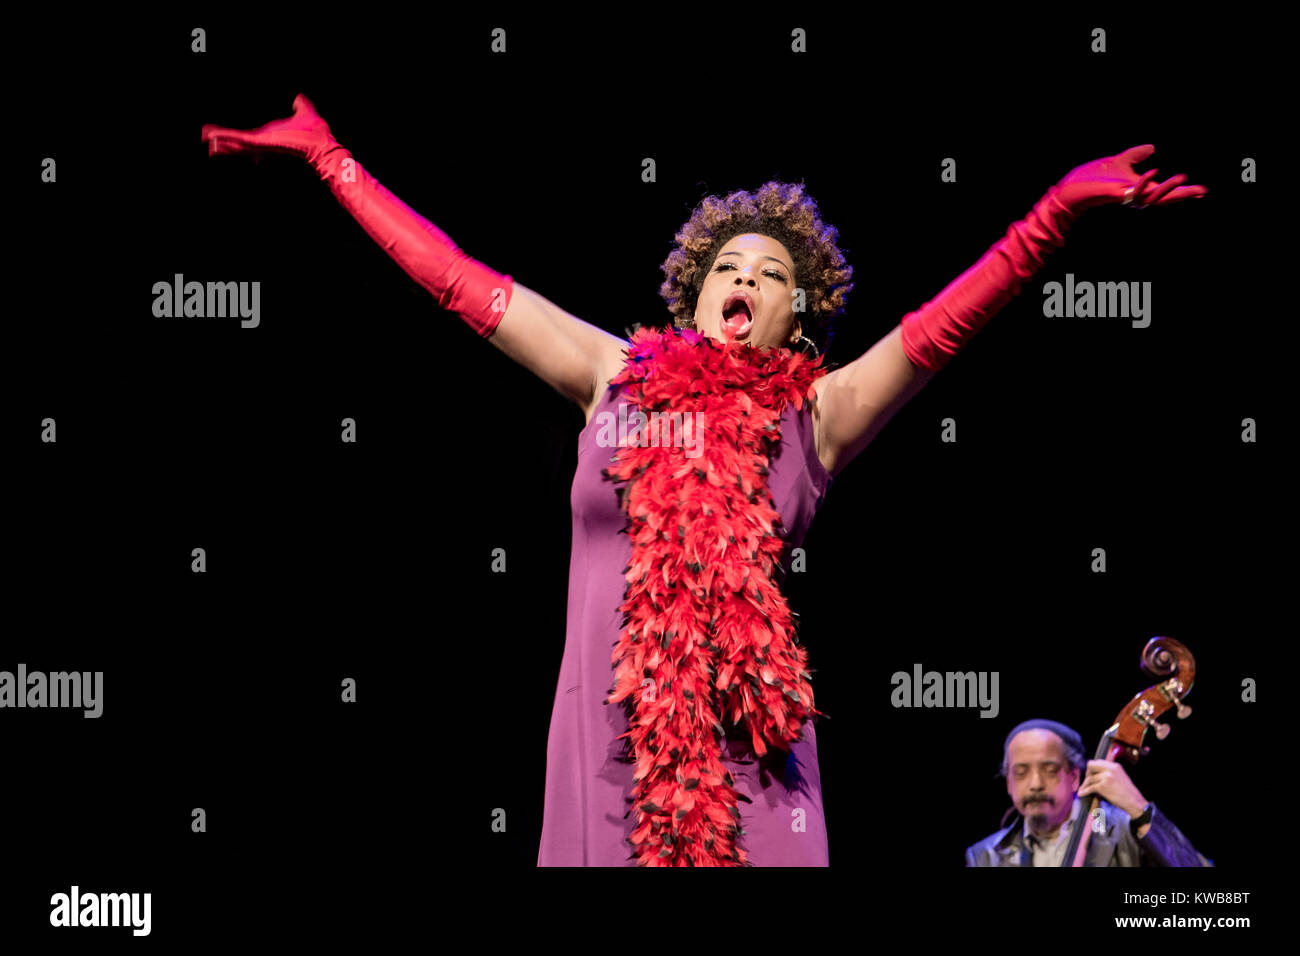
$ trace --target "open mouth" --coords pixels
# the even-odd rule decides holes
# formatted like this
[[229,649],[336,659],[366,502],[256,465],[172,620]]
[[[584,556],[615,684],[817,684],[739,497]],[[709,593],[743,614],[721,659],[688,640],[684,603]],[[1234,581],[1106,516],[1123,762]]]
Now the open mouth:
[[742,339],[748,335],[753,325],[753,315],[747,302],[741,298],[735,298],[724,307],[721,327],[724,335],[729,338]]

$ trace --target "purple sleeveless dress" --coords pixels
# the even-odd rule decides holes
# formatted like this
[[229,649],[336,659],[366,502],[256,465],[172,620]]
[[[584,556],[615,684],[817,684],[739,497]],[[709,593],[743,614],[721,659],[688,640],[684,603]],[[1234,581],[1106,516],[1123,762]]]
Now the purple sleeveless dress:
[[[620,386],[611,386],[579,438],[576,471],[571,493],[572,539],[566,638],[548,738],[543,824],[538,866],[636,866],[632,847],[626,841],[635,827],[635,813],[626,815],[632,803],[634,762],[623,754],[628,723],[623,703],[603,704],[613,682],[612,654],[620,633],[625,583],[622,570],[630,563],[632,543],[625,533],[626,515],[620,510],[615,483],[601,475],[617,448],[598,445],[603,413],[616,419],[622,402],[629,416],[635,407]],[[749,734],[724,720],[728,733],[723,759],[739,791],[753,802],[739,801],[743,833],[738,842],[754,866],[829,866],[814,724],[805,722],[803,740],[791,745],[790,755],[771,746],[761,759],[754,754]],[[782,416],[781,440],[770,458],[769,490],[787,533],[781,564],[788,569],[790,549],[799,546],[832,481],[817,457],[811,413],[806,402],[800,411],[789,405]]]

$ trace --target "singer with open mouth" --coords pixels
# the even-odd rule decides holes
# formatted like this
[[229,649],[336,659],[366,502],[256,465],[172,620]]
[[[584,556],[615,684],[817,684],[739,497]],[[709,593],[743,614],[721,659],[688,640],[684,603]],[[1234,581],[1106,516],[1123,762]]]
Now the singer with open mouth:
[[[626,338],[611,334],[462,252],[445,234],[378,183],[333,136],[311,102],[299,94],[291,116],[250,131],[203,125],[209,155],[288,152],[306,160],[361,227],[418,283],[489,342],[576,403],[585,414],[571,499],[573,527],[566,640],[550,724],[539,866],[822,866],[830,864],[815,737],[811,667],[778,580],[838,474],[1060,247],[1067,227],[1086,209],[1110,203],[1150,208],[1206,195],[1180,175],[1155,184],[1155,171],[1134,172],[1155,150],[1141,145],[1075,168],[1056,184],[976,264],[861,355],[834,369],[825,364],[834,318],[843,312],[853,273],[804,185],[778,182],[702,200],[676,235],[660,291],[670,313],[662,329],[637,325]],[[704,429],[699,456],[687,457],[680,441],[610,440],[617,406],[634,406],[663,425],[689,413]]]

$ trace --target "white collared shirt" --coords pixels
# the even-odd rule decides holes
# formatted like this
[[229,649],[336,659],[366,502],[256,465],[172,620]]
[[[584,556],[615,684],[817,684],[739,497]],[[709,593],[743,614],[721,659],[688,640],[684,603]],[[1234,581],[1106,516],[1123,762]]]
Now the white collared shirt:
[[1032,835],[1025,820],[1023,839],[1026,846],[1033,850],[1032,866],[1037,867],[1060,867],[1067,846],[1072,826],[1080,811],[1080,802],[1077,797],[1073,801],[1069,818],[1060,826],[1055,837],[1042,841]]

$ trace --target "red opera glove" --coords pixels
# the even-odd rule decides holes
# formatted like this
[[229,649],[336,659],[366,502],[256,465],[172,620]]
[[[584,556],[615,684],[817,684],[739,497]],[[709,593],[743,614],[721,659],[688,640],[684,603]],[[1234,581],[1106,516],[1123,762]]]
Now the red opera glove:
[[1037,202],[1026,218],[1011,225],[1004,239],[1000,240],[973,266],[946,287],[937,297],[903,318],[900,324],[903,350],[914,366],[937,372],[997,313],[1044,264],[1045,257],[1063,245],[1065,231],[1085,209],[1114,202],[1140,208],[1202,197],[1209,191],[1201,186],[1179,186],[1187,179],[1182,173],[1156,186],[1148,186],[1157,169],[1139,175],[1131,167],[1153,155],[1154,147],[1146,144],[1075,168]]
[[294,115],[251,130],[237,130],[207,124],[202,127],[202,141],[208,144],[210,156],[228,154],[256,154],[268,151],[289,153],[305,158],[329,187],[338,201],[403,270],[435,297],[441,307],[455,312],[484,339],[492,335],[508,306],[513,288],[513,277],[496,272],[462,252],[447,235],[402,202],[365,171],[333,137],[328,126],[302,93],[293,100]]

